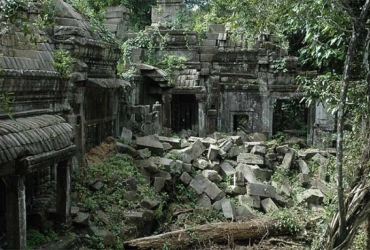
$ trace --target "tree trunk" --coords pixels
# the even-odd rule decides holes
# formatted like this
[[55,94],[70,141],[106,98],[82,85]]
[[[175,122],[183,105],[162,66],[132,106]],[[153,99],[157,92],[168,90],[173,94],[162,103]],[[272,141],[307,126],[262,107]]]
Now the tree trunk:
[[216,223],[197,226],[192,228],[179,230],[158,235],[140,238],[124,242],[125,249],[162,249],[165,245],[171,249],[179,249],[194,244],[211,241],[214,242],[225,242],[237,240],[243,240],[259,238],[269,236],[289,234],[289,228],[283,226],[276,220],[267,220],[257,219],[245,222]]

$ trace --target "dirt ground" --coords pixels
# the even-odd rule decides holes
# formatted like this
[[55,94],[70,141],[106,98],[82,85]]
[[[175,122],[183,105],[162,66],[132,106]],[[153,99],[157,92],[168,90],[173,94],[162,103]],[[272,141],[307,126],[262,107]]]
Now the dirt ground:
[[89,151],[86,154],[86,161],[88,165],[89,166],[102,163],[116,154],[116,150],[115,141],[113,137],[108,137],[100,145],[93,148]]

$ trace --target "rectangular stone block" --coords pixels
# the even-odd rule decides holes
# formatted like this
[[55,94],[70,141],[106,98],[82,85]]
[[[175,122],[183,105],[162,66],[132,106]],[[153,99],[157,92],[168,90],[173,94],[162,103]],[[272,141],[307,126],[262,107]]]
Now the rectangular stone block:
[[249,153],[242,153],[238,155],[237,160],[238,163],[244,163],[250,165],[256,165],[263,166],[264,164],[264,157],[260,155],[257,155]]
[[273,185],[263,184],[254,183],[250,183],[248,184],[247,185],[247,194],[255,196],[265,197],[270,198],[274,198],[276,193],[275,187],[271,186]]

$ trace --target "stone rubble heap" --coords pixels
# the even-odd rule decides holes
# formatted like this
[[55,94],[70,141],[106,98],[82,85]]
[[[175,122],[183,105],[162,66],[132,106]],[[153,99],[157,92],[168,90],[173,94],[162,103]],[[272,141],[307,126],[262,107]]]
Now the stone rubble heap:
[[[333,188],[329,186],[327,171],[329,158],[333,156],[329,152],[317,149],[294,149],[291,145],[304,145],[302,140],[294,139],[284,145],[268,143],[265,135],[258,133],[248,136],[227,136],[221,139],[221,134],[217,132],[210,137],[202,138],[192,136],[185,138],[176,138],[151,135],[136,138],[136,148],[117,142],[118,155],[123,153],[133,155],[137,167],[158,192],[164,191],[167,183],[173,183],[177,181],[174,173],[180,174],[179,181],[196,192],[199,196],[197,203],[198,208],[207,210],[216,209],[222,211],[225,217],[234,221],[242,218],[254,217],[254,209],[267,213],[278,211],[280,207],[286,207],[292,205],[293,185],[289,179],[282,174],[280,178],[272,178],[279,181],[271,181],[272,176],[281,172],[289,173],[298,173],[294,176],[304,191],[297,194],[296,200],[300,203],[305,203],[310,209],[321,209],[325,196],[333,192]],[[127,132],[121,141],[131,141],[131,133],[127,139]],[[313,175],[313,168],[318,168],[318,176]],[[166,153],[165,157],[154,156],[160,154]]]

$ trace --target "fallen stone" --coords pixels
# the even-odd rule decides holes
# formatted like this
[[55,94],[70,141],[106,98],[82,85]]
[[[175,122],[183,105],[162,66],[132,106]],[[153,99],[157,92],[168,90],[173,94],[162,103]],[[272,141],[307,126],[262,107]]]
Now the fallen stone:
[[266,155],[266,147],[263,145],[256,145],[251,149],[251,153],[254,154],[262,155],[262,156]]
[[300,173],[298,176],[298,180],[300,184],[303,187],[307,187],[305,188],[309,187],[311,180],[310,176],[308,175],[310,174],[304,173]]
[[193,170],[192,164],[188,163],[184,163],[183,161],[182,167],[183,171],[189,173],[191,173]]
[[227,154],[229,158],[233,158],[238,156],[241,152],[242,154],[242,149],[238,146],[235,146],[231,147]]
[[228,187],[227,185],[225,192],[227,193],[225,194],[236,195],[242,195],[246,194],[246,188],[245,186],[241,186],[229,185]]
[[202,170],[209,168],[210,166],[209,162],[207,160],[201,159],[200,158],[195,160],[195,164],[193,164],[195,168]]
[[261,133],[254,133],[254,135],[253,133],[251,137],[250,135],[251,142],[252,141],[256,142],[267,141],[267,136],[265,134]]
[[233,176],[235,174],[235,170],[233,166],[228,162],[222,162],[220,166],[220,172],[221,176],[225,179],[229,176]]
[[260,155],[257,155],[249,153],[242,153],[238,155],[237,160],[238,163],[243,163],[251,165],[256,165],[263,166],[264,164],[264,157]]
[[70,213],[72,217],[74,217],[79,213],[80,209],[79,207],[75,206],[71,206],[71,208]]
[[138,157],[140,157],[142,159],[146,159],[150,157],[151,157],[151,151],[147,148],[143,149],[137,150]]
[[219,145],[219,148],[226,153],[230,150],[233,145],[234,144],[230,141],[226,140],[224,142]]
[[195,141],[190,147],[185,148],[178,151],[179,152],[181,156],[181,160],[186,163],[190,163],[192,160],[196,159],[200,156],[202,155],[202,154],[206,149],[200,140]]
[[245,178],[243,172],[239,171],[236,171],[234,175],[234,185],[238,186],[242,186],[245,187]]
[[146,159],[144,160],[138,160],[134,161],[134,164],[140,169],[144,169],[150,173],[154,173],[158,172],[158,167],[152,160]]
[[221,204],[223,215],[224,213],[225,218],[233,220],[236,219],[236,213],[235,208],[231,201],[227,199]]
[[141,203],[142,206],[147,209],[154,210],[158,208],[160,204],[160,201],[156,200],[153,200],[145,198],[145,199],[142,200]]
[[185,139],[181,139],[180,144],[180,148],[182,149],[190,146],[191,144]]
[[219,151],[219,147],[215,145],[210,145],[208,151],[207,157],[210,161],[214,161],[217,160],[218,155]]
[[142,236],[151,234],[155,224],[155,214],[153,210],[144,209],[140,211],[125,211],[124,216],[125,220],[125,224],[128,228],[133,227],[137,235],[142,237]]
[[124,127],[123,128],[121,133],[120,140],[124,143],[130,144],[132,141],[132,131]]
[[211,200],[206,194],[202,194],[198,199],[196,202],[196,207],[199,208],[209,209],[209,211],[212,207]]
[[203,177],[204,176],[212,182],[217,183],[221,182],[222,181],[222,177],[219,175],[217,171],[213,170],[203,170],[202,173]]
[[249,206],[245,204],[240,204],[242,205],[237,206],[236,211],[236,216],[238,217],[247,218],[251,218],[255,217],[255,216],[252,210]]
[[154,177],[161,177],[166,181],[171,181],[172,179],[172,177],[170,173],[166,171],[158,171],[158,172],[151,175]]
[[111,222],[109,217],[106,213],[101,210],[100,209],[97,213],[97,217],[100,221],[106,225],[111,225]]
[[203,193],[208,186],[211,182],[206,178],[202,175],[196,175],[191,181],[189,185],[191,187],[199,194]]
[[181,140],[180,138],[166,137],[162,136],[158,136],[159,141],[163,143],[167,143],[171,145],[173,149],[178,149],[182,148],[181,145]]
[[154,188],[157,192],[161,192],[163,189],[165,185],[165,179],[162,177],[154,177],[154,182],[153,186]]
[[217,142],[218,141],[210,137],[204,138],[198,137],[194,137],[192,136],[188,138],[188,141],[191,142],[195,142],[199,140],[206,146],[208,147],[211,144],[216,144]]
[[128,201],[136,201],[140,200],[140,194],[139,196],[138,192],[134,191],[125,191],[124,194],[124,199]]
[[325,197],[323,193],[318,189],[307,189],[309,190],[305,190],[304,192],[297,195],[297,199],[298,203],[305,202],[309,204],[310,203],[318,205],[320,205],[322,204]]
[[276,161],[277,159],[277,154],[275,153],[267,153],[266,155],[266,159],[270,161]]
[[297,160],[297,161],[299,168],[300,173],[307,174],[311,173],[310,172],[310,170],[307,164],[304,160],[300,159]]
[[216,201],[212,204],[213,209],[220,211],[222,210],[222,204],[226,199],[226,197],[221,198],[220,200]]
[[237,135],[235,136],[231,136],[229,137],[233,144],[235,144],[239,146],[241,146],[243,143],[241,136]]
[[171,145],[171,144],[164,142],[162,143],[163,147],[163,150],[167,151],[173,148]]
[[88,228],[88,234],[93,237],[98,237],[102,239],[105,247],[114,246],[116,243],[116,239],[113,233],[105,229],[100,229],[94,226]]
[[214,138],[212,139],[219,140],[223,137],[222,136],[220,132],[214,132],[212,136]]
[[192,179],[192,178],[187,172],[183,172],[180,177],[180,179],[184,184],[189,185]]
[[334,188],[327,184],[326,182],[319,179],[313,179],[312,181],[311,179],[311,184],[312,188],[315,188],[320,190],[323,194],[328,196],[332,195],[335,191]]
[[286,152],[286,153],[280,166],[282,168],[286,169],[290,169],[292,165],[293,159],[294,161],[295,151],[290,149]]
[[170,171],[173,167],[175,165],[175,161],[171,159],[164,158],[158,157],[152,157],[148,160],[159,166],[163,166],[166,171]]
[[245,195],[240,195],[238,196],[238,200],[239,204],[245,204],[257,209],[259,209],[261,206],[260,201],[260,197],[258,196],[254,196],[247,194]]
[[225,195],[225,194],[215,183],[211,182],[210,182],[206,187],[204,191],[213,201],[216,201],[222,199]]
[[156,136],[152,135],[147,135],[149,136],[139,137],[136,140],[136,144],[138,148],[147,148],[151,151],[157,153],[163,153],[164,151],[163,145]]
[[302,152],[301,151],[300,157],[306,160],[309,160],[317,154],[318,154],[323,150],[318,149],[310,148],[306,150]]
[[279,209],[276,205],[271,198],[266,198],[261,201],[261,206],[262,208],[265,213],[270,213],[279,211]]
[[280,191],[279,193],[288,197],[292,196],[291,195],[291,191],[292,192],[291,188],[283,184],[280,186]]
[[257,166],[253,166],[241,163],[240,165],[239,163],[235,169],[235,171],[243,173],[243,175],[245,179],[248,183],[256,183],[258,182],[255,174],[256,168],[260,168]]
[[134,148],[126,144],[120,143],[121,142],[116,142],[117,152],[123,154],[127,154],[135,158],[138,156],[137,150]]
[[102,189],[104,185],[104,183],[102,181],[98,180],[97,180],[90,185],[90,189],[93,191],[98,191]]
[[254,146],[266,146],[266,143],[264,142],[244,142],[244,148],[249,152],[251,151]]
[[277,154],[282,156],[286,154],[290,149],[287,145],[279,145],[281,146],[277,146],[276,149]]
[[88,227],[90,224],[90,216],[92,216],[88,213],[79,212],[78,214],[77,212],[77,216],[73,219],[73,224],[77,225],[78,226],[83,226]]
[[269,198],[274,198],[276,192],[275,187],[271,186],[273,185],[264,184],[252,183],[248,183],[247,186],[247,194],[255,196],[257,196]]
[[212,170],[216,170],[214,171],[220,172],[220,168],[221,169],[219,161],[211,161],[210,164],[210,169]]

